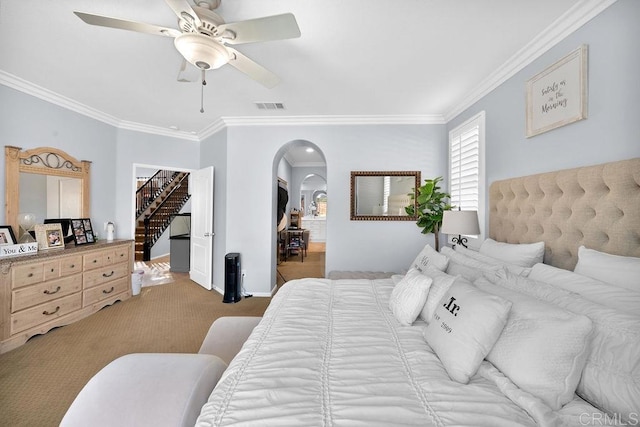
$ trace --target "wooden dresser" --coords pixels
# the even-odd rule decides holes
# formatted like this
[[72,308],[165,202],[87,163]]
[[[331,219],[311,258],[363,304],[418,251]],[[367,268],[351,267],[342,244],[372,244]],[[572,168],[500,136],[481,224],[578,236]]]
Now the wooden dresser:
[[112,242],[100,241],[94,244],[78,246],[71,245],[64,249],[52,249],[38,252],[38,254],[0,259],[0,353],[6,352],[23,344],[34,335],[46,333],[53,328],[75,322],[119,300],[131,298],[131,274],[133,267],[133,242],[129,240],[116,240]]

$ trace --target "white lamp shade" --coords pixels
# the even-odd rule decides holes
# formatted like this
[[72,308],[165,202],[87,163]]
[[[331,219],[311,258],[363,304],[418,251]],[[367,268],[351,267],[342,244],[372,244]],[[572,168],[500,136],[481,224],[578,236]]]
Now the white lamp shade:
[[450,210],[448,211],[444,211],[441,232],[445,234],[464,235],[479,235],[480,231],[477,211],[462,211]]
[[229,62],[230,56],[226,48],[221,44],[210,37],[196,33],[183,33],[174,39],[174,45],[186,60],[200,69],[206,70],[219,68]]

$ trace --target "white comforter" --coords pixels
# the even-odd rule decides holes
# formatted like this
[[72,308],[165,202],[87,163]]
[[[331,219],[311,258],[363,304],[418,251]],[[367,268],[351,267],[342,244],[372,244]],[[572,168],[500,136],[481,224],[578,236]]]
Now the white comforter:
[[553,425],[560,423],[560,417],[539,401],[514,387],[506,378],[486,361],[470,383],[465,385],[452,381],[422,336],[423,325],[401,326],[388,309],[388,301],[393,285],[392,280],[349,280],[303,279],[289,282],[274,297],[262,320],[231,364],[211,395],[197,422],[199,426],[255,425],[284,426],[400,426],[404,425],[437,426],[520,426]]

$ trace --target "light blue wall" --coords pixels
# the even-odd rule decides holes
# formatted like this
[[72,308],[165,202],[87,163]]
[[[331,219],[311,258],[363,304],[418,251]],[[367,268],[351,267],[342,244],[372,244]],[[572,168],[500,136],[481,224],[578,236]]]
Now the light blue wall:
[[445,125],[406,125],[336,126],[262,126],[232,127],[228,129],[227,157],[229,165],[238,165],[227,170],[228,187],[226,201],[227,232],[226,239],[227,252],[240,252],[242,256],[242,268],[247,270],[245,285],[248,290],[260,294],[268,294],[275,281],[275,214],[274,175],[277,170],[276,157],[283,146],[292,141],[304,140],[316,145],[324,153],[327,164],[327,189],[331,202],[327,217],[326,271],[352,269],[397,271],[405,269],[413,258],[426,243],[433,242],[433,236],[423,236],[412,221],[350,221],[350,171],[355,170],[420,170],[424,178],[445,175],[447,160]]
[[[486,186],[496,180],[636,157],[640,156],[640,86],[638,79],[640,68],[640,0],[620,0],[611,6],[464,112],[448,123],[447,128],[452,129],[480,111],[486,111]],[[525,138],[525,82],[582,44],[588,44],[588,118],[530,138]]]
[[[51,146],[62,150],[79,160],[88,160],[92,162],[90,170],[91,188],[91,219],[99,235],[103,235],[97,225],[114,218],[117,209],[114,203],[116,188],[116,131],[114,127],[12,89],[6,86],[0,85],[0,139],[3,145],[10,145],[28,149],[44,146]],[[4,200],[5,183],[4,160],[0,166],[0,197]],[[0,213],[0,223],[6,223],[3,208]],[[38,222],[42,222],[44,218],[38,218]]]

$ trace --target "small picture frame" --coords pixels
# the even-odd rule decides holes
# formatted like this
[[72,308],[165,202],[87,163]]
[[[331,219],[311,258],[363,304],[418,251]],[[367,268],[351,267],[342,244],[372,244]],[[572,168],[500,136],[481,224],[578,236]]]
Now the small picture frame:
[[16,239],[11,226],[9,225],[0,225],[0,245],[12,245],[17,243]]
[[91,222],[89,218],[82,218],[78,219],[72,219],[71,222],[72,230],[76,246],[86,244],[95,243],[95,236]]
[[65,247],[61,224],[57,223],[53,223],[49,224],[35,224],[35,232],[39,250],[56,249],[62,249]]

